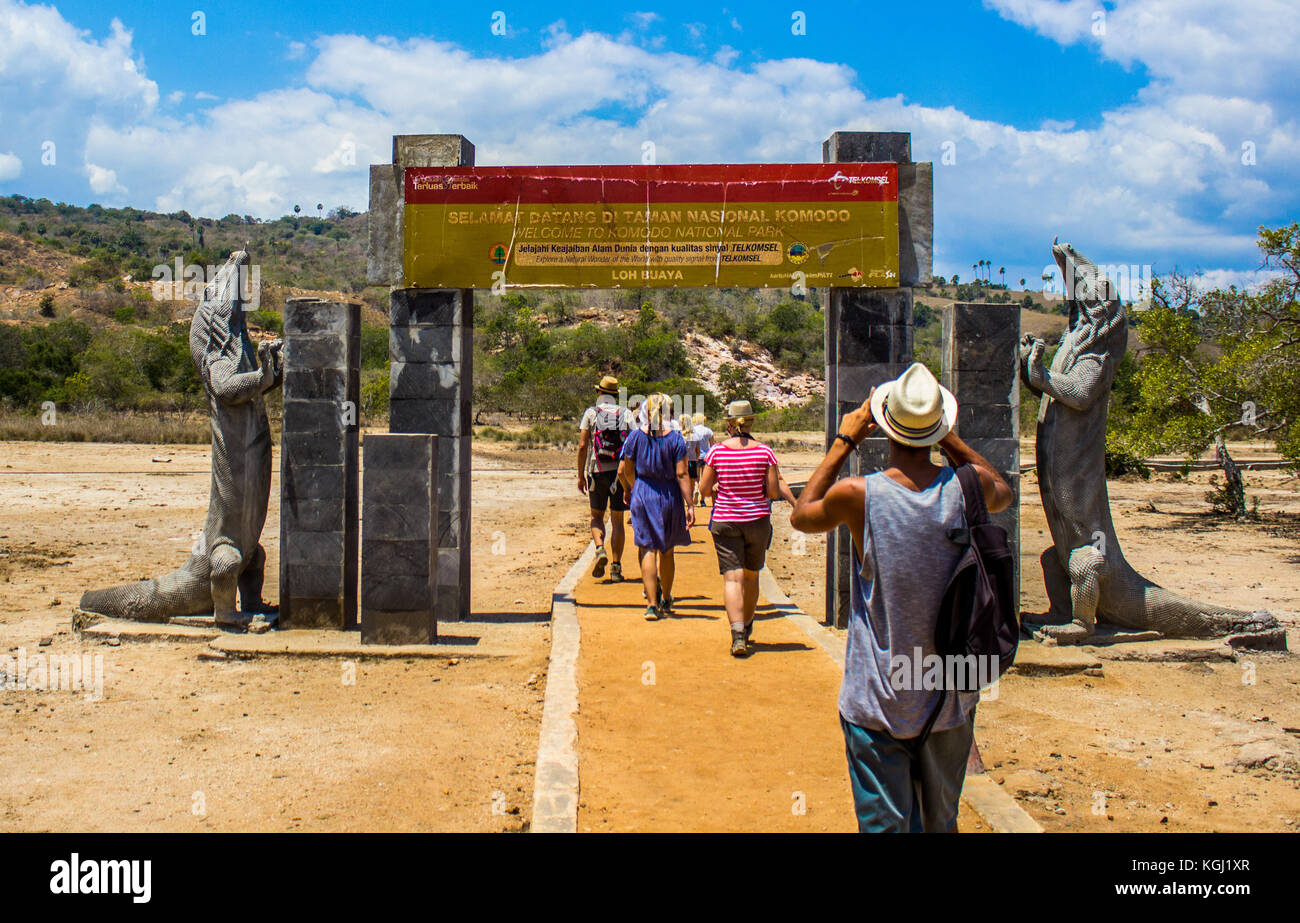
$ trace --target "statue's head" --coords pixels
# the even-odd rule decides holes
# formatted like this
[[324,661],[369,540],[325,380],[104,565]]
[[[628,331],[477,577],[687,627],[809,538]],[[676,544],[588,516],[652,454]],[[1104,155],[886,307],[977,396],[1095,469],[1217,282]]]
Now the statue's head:
[[196,362],[201,364],[200,356],[237,355],[244,330],[240,283],[240,269],[248,262],[248,252],[241,250],[233,252],[212,280],[206,286],[191,323],[190,347]]
[[1053,257],[1060,270],[1069,313],[1069,329],[1076,333],[1074,348],[1070,351],[1076,354],[1100,349],[1122,355],[1127,337],[1126,317],[1114,282],[1101,271],[1097,265],[1068,243],[1061,243],[1057,237],[1052,244]]
[[1100,316],[1096,309],[1118,301],[1116,289],[1112,280],[1100,271],[1096,264],[1068,243],[1060,243],[1059,238],[1054,240],[1052,247],[1053,258],[1061,271],[1065,296],[1068,301],[1077,302],[1088,315],[1095,319]]

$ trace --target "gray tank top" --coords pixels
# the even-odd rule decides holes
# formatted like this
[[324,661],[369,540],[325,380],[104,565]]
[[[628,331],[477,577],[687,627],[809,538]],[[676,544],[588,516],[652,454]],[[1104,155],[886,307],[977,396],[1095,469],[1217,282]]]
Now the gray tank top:
[[[939,700],[938,688],[925,689],[924,670],[935,663],[934,634],[943,593],[963,549],[948,538],[949,529],[965,528],[964,501],[954,468],[946,467],[924,491],[911,491],[879,471],[865,477],[865,521],[860,570],[851,574],[849,621],[844,675],[839,700],[839,711],[848,722],[904,740],[918,736]],[[958,727],[978,700],[978,693],[950,694],[932,730],[936,732]]]

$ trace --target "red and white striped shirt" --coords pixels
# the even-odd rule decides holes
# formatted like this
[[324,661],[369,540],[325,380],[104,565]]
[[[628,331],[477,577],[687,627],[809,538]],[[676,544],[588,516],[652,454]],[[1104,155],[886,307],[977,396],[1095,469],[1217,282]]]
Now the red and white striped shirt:
[[722,443],[715,444],[706,456],[705,464],[713,468],[717,479],[717,490],[712,519],[717,521],[746,522],[757,520],[770,515],[771,503],[766,494],[766,478],[768,467],[778,463],[771,448],[752,439],[745,448],[731,448]]

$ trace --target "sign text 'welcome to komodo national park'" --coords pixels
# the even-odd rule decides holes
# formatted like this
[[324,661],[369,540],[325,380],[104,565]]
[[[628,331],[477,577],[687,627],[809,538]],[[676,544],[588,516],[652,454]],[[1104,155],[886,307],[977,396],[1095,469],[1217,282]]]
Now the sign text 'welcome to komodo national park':
[[762,164],[452,168],[406,168],[404,282],[410,288],[488,288],[520,285],[570,287],[787,287],[797,280],[811,287],[850,286],[892,287],[898,284],[898,215],[897,166],[885,164]]

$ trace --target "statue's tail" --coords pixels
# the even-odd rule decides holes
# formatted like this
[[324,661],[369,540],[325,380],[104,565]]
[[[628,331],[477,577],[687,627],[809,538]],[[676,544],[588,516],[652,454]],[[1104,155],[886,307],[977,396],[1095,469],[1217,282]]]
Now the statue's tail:
[[184,566],[158,579],[149,579],[111,588],[87,591],[81,598],[78,606],[81,610],[113,618],[160,622],[177,615],[190,615],[210,612],[212,608],[210,583],[206,576],[206,559],[193,554]]
[[1182,597],[1144,579],[1144,606],[1148,625],[1170,638],[1213,638],[1239,634],[1254,634],[1275,631],[1281,627],[1277,619],[1266,610],[1247,611],[1206,604]]

